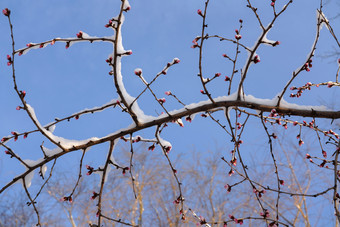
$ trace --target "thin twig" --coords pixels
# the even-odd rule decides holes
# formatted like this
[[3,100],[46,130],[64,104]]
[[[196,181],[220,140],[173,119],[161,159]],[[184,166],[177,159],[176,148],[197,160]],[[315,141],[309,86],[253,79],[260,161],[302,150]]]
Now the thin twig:
[[129,171],[131,179],[133,189],[133,193],[136,200],[137,198],[135,186],[135,179],[132,172],[133,163],[131,162],[133,162],[133,158],[134,152],[133,148],[132,133],[130,136],[130,166]]

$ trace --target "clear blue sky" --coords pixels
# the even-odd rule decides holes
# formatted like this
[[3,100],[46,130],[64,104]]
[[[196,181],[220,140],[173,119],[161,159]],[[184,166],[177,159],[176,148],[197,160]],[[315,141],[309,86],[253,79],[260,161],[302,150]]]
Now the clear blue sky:
[[[203,7],[203,1],[191,0],[174,0],[168,1],[150,0],[148,1],[130,1],[132,9],[127,13],[123,29],[123,42],[125,49],[131,49],[133,54],[123,59],[123,71],[125,86],[132,96],[137,96],[143,88],[143,84],[133,73],[134,68],[142,68],[145,78],[150,81],[165,65],[175,57],[180,59],[181,63],[173,67],[153,85],[159,97],[165,97],[164,92],[170,90],[186,104],[208,99],[200,93],[201,86],[197,74],[198,50],[190,48],[192,40],[200,34],[201,18],[197,15],[196,10]],[[117,97],[105,60],[112,51],[111,43],[85,43],[75,44],[66,50],[63,44],[58,43],[40,50],[31,50],[28,54],[16,58],[16,70],[19,89],[27,91],[27,102],[34,107],[41,123],[46,124],[53,121],[55,117],[64,117],[83,109],[101,105]],[[111,36],[113,31],[104,27],[110,18],[117,15],[119,1],[102,0],[98,1],[47,1],[39,0],[32,2],[21,0],[1,0],[0,9],[7,8],[13,10],[11,15],[16,43],[16,48],[24,47],[28,42],[40,42],[57,37],[73,37],[81,30],[93,36]],[[319,5],[319,1],[295,1],[279,19],[267,37],[272,40],[278,40],[282,43],[278,47],[262,46],[257,53],[261,56],[261,63],[252,66],[245,84],[245,92],[260,98],[273,98],[283,87],[291,76],[292,72],[304,62],[314,40],[316,29],[316,10]],[[0,137],[9,135],[11,131],[21,132],[34,129],[33,124],[29,122],[25,112],[15,110],[20,102],[13,89],[10,67],[6,66],[6,55],[11,53],[11,46],[7,19],[3,15],[0,19],[0,97],[2,98],[0,116]],[[251,48],[259,34],[260,28],[251,10],[245,7],[245,1],[227,1],[217,0],[211,2],[208,12],[208,33],[233,38],[239,25],[238,20],[243,18],[242,43]],[[207,119],[202,119],[197,115],[197,120],[190,124],[186,122],[184,129],[174,124],[162,136],[173,144],[174,152],[185,152],[194,148],[200,151],[222,146],[229,152],[229,139],[225,142],[226,136],[220,128]],[[93,136],[100,137],[130,124],[131,120],[118,110],[101,112],[96,116],[85,116],[78,120],[58,125],[55,131],[56,135],[71,139],[85,139]],[[321,33],[320,45],[316,52],[317,57],[313,58],[313,67],[310,73],[302,73],[293,85],[299,86],[309,82],[322,82],[334,80],[336,69],[335,58],[324,59],[319,56],[328,53],[335,45],[324,27]],[[217,72],[221,72],[223,77],[231,73],[231,65],[222,58],[222,53],[234,54],[233,45],[215,40],[207,40],[206,45],[203,69],[206,75],[212,75]],[[21,137],[17,143],[11,142],[11,146],[25,159],[36,159],[41,157],[40,146],[42,138],[31,134],[25,142]],[[325,100],[330,101],[337,93],[328,91],[328,96],[324,96],[325,88],[313,89],[298,100],[285,97],[287,101],[312,105],[318,105]],[[0,186],[10,180],[21,167],[13,160],[9,160],[1,148],[0,159]],[[138,102],[145,113],[152,115],[163,112],[148,93]],[[258,3],[254,1],[266,26],[272,16],[269,0]],[[226,83],[221,79],[211,85],[214,98],[226,94]],[[100,163],[100,158],[94,159],[104,153],[107,145],[92,148],[95,155],[88,155],[86,162]],[[325,6],[324,11],[328,18],[333,17],[340,9],[334,0]],[[182,108],[175,101],[168,98],[165,106],[170,110]],[[71,155],[64,159],[65,166],[78,166],[78,161],[74,163],[72,159],[78,155]],[[242,69],[246,54],[244,50],[237,68]],[[146,137],[153,137],[153,129],[139,133]],[[338,20],[331,23],[339,33],[340,24]],[[256,134],[254,140],[262,140]],[[257,131],[248,130],[250,135]],[[53,147],[45,140],[46,146]],[[277,1],[279,7],[282,1]]]

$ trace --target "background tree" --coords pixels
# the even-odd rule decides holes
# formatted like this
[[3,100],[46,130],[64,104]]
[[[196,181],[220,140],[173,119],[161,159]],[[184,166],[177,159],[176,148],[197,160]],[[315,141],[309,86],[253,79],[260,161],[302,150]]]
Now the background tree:
[[[199,221],[190,215],[185,222],[181,220],[181,216],[172,201],[177,192],[174,180],[169,176],[161,153],[146,154],[147,147],[139,147],[135,152],[135,183],[138,194],[137,201],[133,195],[133,188],[129,177],[118,172],[110,176],[107,183],[108,191],[103,195],[107,212],[134,225],[138,224],[162,226],[177,226],[191,224],[196,225]],[[217,151],[209,151],[209,157],[203,158],[196,152],[190,152],[190,161],[181,162],[179,157],[176,161],[181,172],[183,188],[186,193],[187,203],[198,208],[196,212],[212,222],[220,223],[229,218],[226,211],[230,210],[230,204],[238,204],[232,209],[234,213],[246,215],[257,211],[257,204],[248,188],[236,187],[231,195],[224,188],[227,169],[219,159],[224,155]],[[60,200],[67,192],[72,191],[73,187],[67,175],[71,175],[71,172],[55,173],[42,196],[47,203],[43,206],[39,206],[40,213],[49,215],[44,217],[44,224],[48,226],[68,225],[73,226],[85,226],[89,223],[95,223],[97,218],[92,214],[96,212],[95,201],[91,199],[93,186],[98,178],[94,176],[87,176],[86,180],[80,182],[71,204]],[[28,226],[36,221],[33,210],[25,205],[25,197],[17,201],[13,196],[1,202],[6,205],[7,213],[1,216],[3,223],[13,226]],[[304,197],[292,197],[288,196],[281,201],[282,217],[289,225],[296,225],[310,222],[310,206],[306,206]],[[306,192],[311,182],[311,175],[317,175],[319,171],[309,171],[297,176],[293,171],[299,165],[305,165],[308,169],[308,160],[303,158],[297,163],[287,163],[295,168],[283,167],[282,170],[287,176],[290,188],[295,191]],[[271,177],[267,168],[255,168],[263,178],[257,181],[262,183],[270,181]],[[263,202],[273,210],[276,198],[268,192],[263,196]],[[118,155],[122,161],[129,162],[129,150],[122,146]],[[20,217],[9,218],[12,214],[26,216],[26,220],[17,224],[8,224],[7,221],[22,220]],[[112,225],[110,221],[104,221],[104,226]],[[256,225],[256,222],[249,222],[249,225]],[[325,203],[330,206],[330,200]],[[56,210],[60,212],[50,212]]]
[[[140,37],[146,34],[143,30],[135,30],[130,39],[125,37],[125,24],[128,31],[139,24],[128,24],[129,18],[141,18],[146,11],[139,9],[141,3],[136,3],[135,12],[127,0],[112,3],[116,13],[104,26],[110,30],[109,36],[96,37],[79,30],[73,38],[50,38],[40,43],[27,43],[26,47],[17,49],[15,45],[15,24],[11,21],[15,13],[6,8],[2,11],[9,21],[13,54],[7,55],[7,65],[11,68],[14,91],[21,101],[16,113],[20,118],[11,131],[11,135],[2,137],[3,160],[11,158],[11,165],[24,166],[24,171],[13,170],[0,190],[3,201],[13,197],[5,196],[7,191],[18,191],[21,184],[27,197],[27,204],[34,211],[36,225],[57,225],[58,218],[49,213],[52,206],[65,213],[65,221],[73,226],[88,223],[93,226],[110,225],[114,223],[136,226],[153,224],[175,226],[192,223],[209,226],[237,224],[285,226],[339,223],[338,169],[339,143],[337,124],[332,122],[340,117],[337,104],[333,110],[319,105],[315,97],[321,94],[324,100],[332,99],[332,91],[337,90],[340,59],[329,65],[315,57],[317,49],[325,50],[327,42],[340,47],[333,24],[326,18],[322,1],[305,5],[301,3],[268,1],[256,5],[248,0],[241,3],[221,3],[206,1],[197,4],[195,21],[198,35],[192,41],[192,55],[182,55],[181,59],[167,56],[151,65],[148,55],[137,54],[141,48]],[[45,65],[35,59],[34,49],[41,49],[61,42],[71,54],[63,70],[67,71],[70,66],[80,66],[79,71],[69,71],[73,77],[60,75],[52,82],[42,75],[54,78],[53,70],[43,71]],[[294,30],[287,27],[303,22],[301,18],[290,18],[288,10],[308,11],[310,5],[317,6],[316,20],[302,23],[307,30],[314,26],[314,37],[283,36],[287,28],[294,35]],[[183,142],[205,143],[211,137],[224,144],[218,155],[205,152],[201,155],[188,155]],[[113,46],[113,52],[107,57],[100,57],[88,66],[97,77],[86,77],[85,53],[107,52],[107,48],[101,48],[96,42],[102,42]],[[73,44],[92,43],[96,49],[75,54]],[[236,19],[225,18],[221,5],[234,12],[241,12]],[[163,41],[163,47],[172,44],[175,51],[182,47],[176,46],[178,34],[173,30],[172,42]],[[23,78],[39,66],[43,68],[41,73],[29,78]],[[32,54],[27,67],[18,66],[26,57]],[[11,209],[5,216],[20,213],[25,216],[25,210],[17,211]],[[133,51],[123,48],[125,38],[132,47]],[[142,151],[136,151],[136,143],[144,143]],[[32,182],[33,174],[39,174],[41,179]],[[193,54],[199,56],[194,68]],[[31,223],[32,219],[26,216],[23,222]],[[126,147],[117,147],[117,143],[124,143]],[[57,67],[58,61],[52,61],[53,67]],[[145,10],[156,5],[145,5]],[[195,77],[184,77],[188,72]],[[184,17],[176,20],[185,23]],[[156,50],[158,56],[165,52]],[[35,77],[39,83],[31,83]]]

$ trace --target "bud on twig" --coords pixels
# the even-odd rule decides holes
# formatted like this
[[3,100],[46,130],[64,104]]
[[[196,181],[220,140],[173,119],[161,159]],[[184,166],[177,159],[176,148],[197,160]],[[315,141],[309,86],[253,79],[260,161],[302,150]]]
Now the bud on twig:
[[9,17],[10,16],[10,12],[12,12],[7,8],[6,8],[2,10],[2,12],[5,16]]

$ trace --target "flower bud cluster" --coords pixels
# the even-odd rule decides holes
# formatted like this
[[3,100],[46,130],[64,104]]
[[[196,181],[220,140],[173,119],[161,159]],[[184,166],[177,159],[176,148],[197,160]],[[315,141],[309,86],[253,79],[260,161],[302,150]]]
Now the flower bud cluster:
[[291,93],[293,94],[290,94],[290,97],[295,97],[299,98],[302,94],[304,90],[311,90],[311,87],[314,85],[310,82],[306,83],[305,85],[298,88],[294,86],[289,89],[292,90],[297,90],[297,93],[295,94]]
[[232,165],[236,166],[237,164],[237,158],[235,157],[234,156],[230,162]]
[[308,72],[310,71],[310,68],[312,68],[312,59],[309,59],[305,64],[303,68],[304,69]]
[[66,196],[62,198],[61,201],[69,201],[71,204],[73,201],[72,196],[68,196],[67,198]]
[[122,170],[122,174],[125,175],[127,171],[131,170],[130,169],[129,167],[124,167]]
[[236,32],[235,39],[237,40],[239,40],[243,37],[239,34],[239,30],[237,29],[235,29],[235,34]]
[[195,48],[199,47],[199,44],[196,42],[201,38],[197,37],[192,41],[193,45],[192,44],[191,48]]
[[165,98],[162,98],[158,99],[158,101],[161,105],[165,103],[166,101],[166,99]]
[[264,209],[264,212],[260,212],[260,215],[265,218],[269,218],[270,216],[270,215],[267,209]]
[[263,195],[264,194],[267,192],[264,190],[258,190],[255,188],[254,187],[253,192],[259,196],[260,199]]
[[276,41],[276,42],[272,44],[272,46],[276,46],[281,44],[281,42],[280,41]]
[[271,0],[271,6],[274,7],[275,5],[276,0]]
[[8,8],[6,8],[2,10],[2,12],[5,16],[9,17],[11,12]]
[[86,175],[90,175],[94,172],[94,168],[88,165],[86,165],[86,168],[88,171]]
[[23,99],[26,95],[26,91],[19,90],[21,91],[19,91],[20,98],[22,98]]
[[229,218],[237,224],[243,225],[241,224],[243,224],[243,220],[239,220],[234,217],[233,215],[229,215]]
[[99,193],[97,193],[94,191],[92,192],[93,196],[92,194],[91,199],[92,200],[96,199],[99,195]]
[[184,201],[184,198],[181,196],[180,196],[175,200],[173,202],[174,204],[178,204],[182,201]]
[[148,146],[148,150],[149,150],[153,151],[155,148],[155,144],[151,145],[149,148]]
[[201,216],[200,217],[199,216],[200,222],[196,224],[203,225],[207,224],[207,223],[204,217]]
[[234,170],[232,169],[230,169],[230,171],[228,173],[229,176],[232,176],[234,174]]
[[82,39],[83,39],[83,32],[82,31],[78,31],[80,32],[76,34],[77,38]]
[[232,187],[228,184],[227,183],[224,187],[227,191],[228,194],[230,192]]
[[12,65],[13,61],[12,62],[12,57],[9,55],[7,55],[7,62],[8,60],[7,65],[8,66]]
[[255,55],[254,59],[253,60],[254,63],[256,64],[260,62],[260,58],[259,55]]
[[114,19],[110,19],[109,22],[104,26],[107,28],[111,27],[114,28],[115,28],[115,26],[116,20]]
[[167,146],[165,147],[164,148],[165,152],[168,153],[171,151],[172,147],[171,146]]
[[324,132],[324,135],[327,136],[328,134],[333,135],[337,138],[335,139],[340,139],[339,134],[335,133],[334,131],[330,129],[330,130]]
[[14,157],[12,152],[8,150],[5,150],[5,154],[10,155],[10,158],[13,158]]
[[18,133],[13,131],[11,133],[14,137],[14,141],[17,141],[18,139]]

